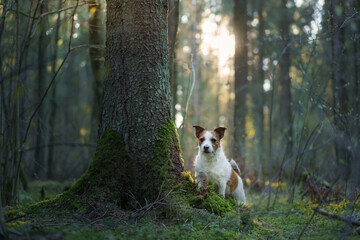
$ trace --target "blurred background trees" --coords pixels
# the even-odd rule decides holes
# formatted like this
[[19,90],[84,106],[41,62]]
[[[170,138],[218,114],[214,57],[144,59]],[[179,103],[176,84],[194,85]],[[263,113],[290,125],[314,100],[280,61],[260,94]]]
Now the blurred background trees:
[[[248,1],[240,0],[169,0],[168,25],[168,41],[173,101],[173,114],[179,133],[186,169],[192,170],[192,164],[197,151],[191,125],[202,125],[208,128],[224,125],[229,130],[223,142],[227,156],[235,158],[240,164],[246,181],[251,187],[260,182],[266,185],[266,181],[282,181],[288,184],[290,202],[299,183],[307,174],[344,187],[346,194],[355,193],[360,185],[360,105],[359,101],[360,65],[360,28],[359,1],[263,0]],[[87,167],[95,148],[102,90],[102,84],[106,74],[104,66],[105,14],[106,0],[40,1],[3,0],[0,4],[0,82],[1,107],[0,128],[1,132],[0,145],[1,168],[0,183],[3,205],[17,200],[17,188],[26,186],[27,180],[72,180],[80,175]],[[194,72],[196,77],[195,87],[188,103]]]

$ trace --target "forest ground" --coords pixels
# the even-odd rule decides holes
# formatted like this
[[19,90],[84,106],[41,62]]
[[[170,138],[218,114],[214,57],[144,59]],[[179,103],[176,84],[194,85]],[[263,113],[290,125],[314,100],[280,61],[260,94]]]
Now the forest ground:
[[[8,229],[22,236],[11,235],[11,239],[146,239],[297,239],[303,231],[302,239],[359,239],[359,228],[350,228],[346,223],[318,214],[314,214],[312,209],[318,205],[311,203],[307,197],[300,199],[300,192],[296,195],[294,203],[287,204],[287,192],[280,192],[276,203],[271,209],[267,210],[267,198],[261,199],[261,191],[247,192],[248,205],[251,210],[250,219],[246,224],[237,216],[233,214],[226,214],[222,217],[196,210],[190,217],[166,220],[153,214],[140,218],[132,217],[133,213],[125,212],[122,217],[121,214],[99,213],[95,216],[76,214],[49,216],[44,215],[36,217],[29,215],[15,219],[7,223]],[[27,206],[43,199],[49,199],[62,192],[70,184],[50,181],[41,182],[36,181],[31,183],[29,192],[21,191],[19,198],[20,202],[17,206],[5,208],[5,218],[11,213],[20,216],[25,214],[21,211]],[[340,215],[345,212],[349,205],[345,200],[339,203],[333,203],[321,208]]]

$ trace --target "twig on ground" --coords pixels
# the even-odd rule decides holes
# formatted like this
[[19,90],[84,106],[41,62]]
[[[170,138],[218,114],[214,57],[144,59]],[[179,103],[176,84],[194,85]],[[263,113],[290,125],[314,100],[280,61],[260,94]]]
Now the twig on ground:
[[326,216],[330,218],[346,222],[347,223],[350,225],[360,226],[360,222],[350,219],[343,217],[333,213],[328,212],[324,210],[318,208],[314,208],[313,210],[318,213],[324,216]]
[[5,220],[5,223],[8,223],[23,217],[26,217],[26,215],[21,215]]
[[95,219],[91,222],[91,226],[92,225],[96,222],[102,219],[108,212],[108,210],[106,210],[104,214],[103,214],[99,217]]
[[23,235],[19,232],[17,232],[12,230],[8,230],[8,233],[18,236],[22,236]]
[[301,238],[304,233],[306,229],[309,225],[313,219],[316,213],[314,211],[311,217],[308,221],[305,226],[302,230],[299,236],[298,235],[298,240],[301,239]]

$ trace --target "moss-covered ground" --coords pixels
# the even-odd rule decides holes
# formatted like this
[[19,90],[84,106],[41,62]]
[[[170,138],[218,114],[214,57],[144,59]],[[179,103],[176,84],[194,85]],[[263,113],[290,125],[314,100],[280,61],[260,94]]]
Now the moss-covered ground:
[[[302,239],[360,239],[359,229],[349,227],[346,223],[317,214],[309,221],[313,215],[313,208],[317,206],[307,199],[301,200],[297,196],[294,203],[288,205],[285,193],[280,193],[276,204],[271,206],[270,210],[266,209],[267,198],[261,199],[261,192],[247,192],[248,206],[235,207],[234,201],[230,199],[223,200],[214,193],[211,184],[208,190],[198,194],[188,175],[185,174],[183,182],[171,192],[172,197],[170,201],[162,201],[166,196],[160,197],[157,203],[142,208],[135,211],[124,211],[113,205],[102,209],[94,203],[93,207],[81,208],[76,211],[39,211],[35,213],[27,212],[28,208],[38,201],[52,198],[69,186],[69,183],[47,182],[31,182],[29,192],[20,192],[20,203],[16,206],[5,208],[5,219],[21,216],[7,223],[9,229],[22,235],[21,236],[11,235],[13,239],[167,239],[297,239],[303,231]],[[348,208],[352,206],[347,200],[339,203],[334,203],[322,208],[342,216],[347,217]],[[358,206],[354,214],[360,219],[360,206]]]

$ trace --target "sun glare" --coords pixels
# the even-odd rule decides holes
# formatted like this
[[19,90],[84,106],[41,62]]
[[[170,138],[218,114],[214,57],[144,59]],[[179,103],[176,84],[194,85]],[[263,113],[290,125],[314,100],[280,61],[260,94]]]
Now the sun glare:
[[220,75],[225,76],[230,75],[231,71],[230,71],[232,64],[231,60],[235,51],[235,42],[234,35],[229,32],[228,28],[229,24],[228,20],[224,20],[219,24],[215,23],[219,20],[214,17],[210,17],[203,20],[201,27],[202,31],[202,36],[201,51],[204,56],[206,56],[212,53],[218,58],[218,66]]

